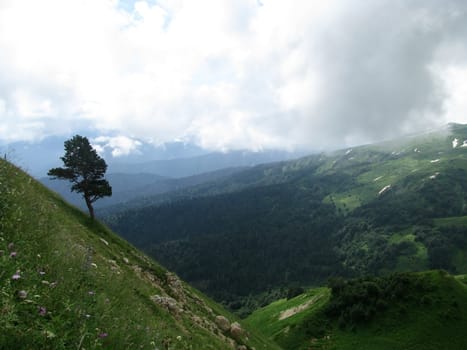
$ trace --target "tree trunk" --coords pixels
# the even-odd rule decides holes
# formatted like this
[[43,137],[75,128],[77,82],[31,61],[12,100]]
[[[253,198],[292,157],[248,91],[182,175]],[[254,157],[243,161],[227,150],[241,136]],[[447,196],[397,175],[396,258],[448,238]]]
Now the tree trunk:
[[89,197],[88,196],[84,196],[84,197],[87,207],[88,208],[91,219],[93,219],[93,221],[95,217],[94,214],[94,209],[92,205],[92,203]]

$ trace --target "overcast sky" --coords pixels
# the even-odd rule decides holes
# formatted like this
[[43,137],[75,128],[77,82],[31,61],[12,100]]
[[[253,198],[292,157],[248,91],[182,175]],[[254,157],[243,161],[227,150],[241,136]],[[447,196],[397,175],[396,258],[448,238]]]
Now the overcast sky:
[[192,141],[209,149],[316,148],[343,146],[378,140],[454,121],[467,123],[467,0],[175,0],[145,1],[89,0],[0,0],[0,141],[37,140],[46,136],[67,134],[92,130],[93,134],[124,138],[133,148],[131,137],[158,143],[177,139]]

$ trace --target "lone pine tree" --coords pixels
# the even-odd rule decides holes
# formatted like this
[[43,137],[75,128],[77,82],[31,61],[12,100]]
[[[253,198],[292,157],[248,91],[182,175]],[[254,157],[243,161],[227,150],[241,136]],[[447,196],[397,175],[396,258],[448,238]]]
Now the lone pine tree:
[[65,149],[65,155],[59,158],[63,161],[65,167],[61,168],[53,168],[49,170],[48,175],[55,179],[63,179],[68,180],[73,184],[70,190],[82,194],[92,219],[94,219],[94,209],[92,205],[96,200],[103,197],[112,195],[112,188],[104,176],[107,169],[107,165],[104,159],[100,157],[92,146],[87,138],[79,135],[76,135],[69,140],[65,141],[64,145]]

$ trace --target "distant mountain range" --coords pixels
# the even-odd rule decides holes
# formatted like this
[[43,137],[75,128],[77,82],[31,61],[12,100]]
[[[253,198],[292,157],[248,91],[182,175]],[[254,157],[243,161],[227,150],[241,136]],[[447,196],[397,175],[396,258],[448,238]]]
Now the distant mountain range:
[[[274,161],[296,158],[305,154],[303,151],[291,152],[275,150],[266,150],[254,152],[245,150],[241,151],[237,150],[222,152],[215,152],[201,147],[193,143],[177,141],[160,144],[155,144],[141,140],[121,136],[113,137],[104,137],[97,135],[82,135],[88,137],[109,166],[108,172],[130,174],[145,173],[174,178],[185,177],[226,168],[248,166]],[[61,137],[48,137],[42,140],[34,142],[18,142],[7,144],[0,144],[0,154],[25,170],[37,178],[45,177],[49,168],[61,166],[60,158],[64,153],[64,141],[73,135]]]
[[[96,208],[100,208],[121,203],[127,203],[137,198],[141,200],[155,195],[177,191],[189,187],[211,182],[231,175],[247,168],[260,164],[298,157],[300,153],[273,151],[252,152],[246,151],[233,151],[222,153],[211,153],[195,157],[166,160],[159,160],[143,163],[110,163],[106,177],[114,190],[112,196],[101,199],[95,203]],[[70,185],[67,181],[59,180],[52,180],[46,177],[41,177],[40,181],[48,187],[61,195],[71,203],[85,210],[85,204],[79,194],[70,192]]]
[[[240,171],[245,168],[229,168],[203,174],[190,176],[178,179],[165,177],[150,173],[110,173],[106,177],[112,187],[113,193],[111,197],[105,197],[95,202],[94,206],[97,208],[104,208],[109,206],[126,205],[134,200],[140,203],[146,198],[150,198],[155,195],[173,192],[185,188],[216,180]],[[86,209],[85,203],[81,195],[70,191],[70,183],[62,180],[53,180],[49,178],[41,178],[40,181],[49,188],[58,193],[69,202],[82,209]]]
[[224,153],[218,152],[210,153],[194,157],[162,160],[155,160],[150,162],[138,163],[124,163],[114,162],[109,165],[109,173],[124,173],[128,174],[149,173],[174,178],[179,178],[206,173],[228,168],[241,167],[249,167],[260,164],[273,162],[297,158],[304,155],[299,152],[273,151],[262,151],[258,152],[246,151],[232,151]]
[[[165,160],[195,157],[213,152],[201,148],[194,144],[176,141],[157,145],[140,140],[124,138],[125,141],[138,144],[134,149],[124,151],[118,144],[110,146],[107,141],[96,142],[102,137],[98,135],[94,135],[82,134],[92,141],[94,146],[99,146],[100,153],[109,166],[115,162],[122,166],[129,164],[149,162],[156,160]],[[64,151],[64,141],[68,139],[73,135],[59,137],[55,136],[48,137],[42,140],[31,142],[17,142],[6,144],[0,144],[0,151],[3,157],[6,154],[7,158],[24,169],[32,175],[39,178],[46,176],[48,169],[62,165],[59,157],[63,155]],[[106,136],[102,139],[106,140]]]

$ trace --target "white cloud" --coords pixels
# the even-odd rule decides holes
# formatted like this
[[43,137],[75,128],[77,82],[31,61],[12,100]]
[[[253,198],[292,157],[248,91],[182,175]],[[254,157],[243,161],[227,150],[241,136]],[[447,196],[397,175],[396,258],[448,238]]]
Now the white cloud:
[[444,107],[446,111],[447,119],[453,122],[465,123],[467,118],[467,64],[460,66],[451,66],[447,68],[438,68],[441,70],[440,74],[447,89],[450,93],[446,99]]
[[[132,8],[127,2],[125,11],[117,0],[2,0],[0,8],[0,139],[11,140],[40,138],[46,135],[74,132],[77,127],[153,140],[160,142],[183,138],[195,139],[202,145],[216,149],[284,147],[332,145],[341,140],[354,143],[385,137],[430,123],[445,122],[449,120],[466,121],[463,93],[467,88],[466,79],[456,78],[465,65],[466,3],[461,1],[449,0],[442,4],[435,1],[413,2],[383,0],[364,4],[359,1],[282,0],[264,0],[261,6],[256,0],[136,1]],[[118,155],[134,151],[130,144],[112,147]]]
[[106,149],[110,149],[111,153],[113,157],[118,157],[131,154],[132,153],[138,153],[139,149],[143,144],[138,140],[134,139],[124,136],[116,136],[112,137],[106,136],[101,136],[96,138],[92,139],[92,144],[96,151],[101,154],[105,152]]

